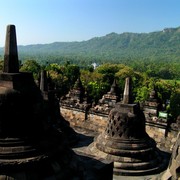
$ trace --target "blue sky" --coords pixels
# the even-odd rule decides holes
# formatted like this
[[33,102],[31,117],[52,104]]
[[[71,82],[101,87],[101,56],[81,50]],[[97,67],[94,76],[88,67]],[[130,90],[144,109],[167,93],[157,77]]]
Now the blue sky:
[[57,42],[80,41],[87,40],[96,37],[104,36],[112,32],[120,33],[127,32],[138,32],[136,33],[159,31],[167,27],[180,27],[180,0],[0,0],[0,47],[3,47],[5,43],[5,38],[6,26],[9,24],[14,24],[16,28],[17,41],[18,45],[22,45]]

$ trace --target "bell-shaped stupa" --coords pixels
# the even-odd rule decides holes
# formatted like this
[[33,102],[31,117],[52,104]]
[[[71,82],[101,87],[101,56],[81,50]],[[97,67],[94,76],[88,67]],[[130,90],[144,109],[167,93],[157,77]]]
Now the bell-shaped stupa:
[[[76,159],[73,152],[69,148],[64,141],[64,136],[55,128],[49,122],[53,121],[52,116],[46,116],[49,111],[48,107],[45,102],[39,87],[35,83],[32,73],[20,72],[19,69],[18,55],[16,39],[15,25],[8,25],[6,37],[4,61],[4,68],[2,73],[0,73],[0,179],[21,179],[25,180],[27,179],[31,180],[48,179],[71,179],[74,175],[74,173],[78,174],[75,167]],[[45,87],[45,83],[41,88]]]
[[147,175],[161,172],[167,165],[167,164],[164,160],[160,150],[156,148],[156,144],[154,140],[148,136],[145,130],[145,118],[143,113],[140,109],[139,105],[132,103],[132,98],[131,79],[126,77],[123,100],[115,105],[115,108],[112,109],[109,114],[107,126],[105,131],[97,137],[93,145],[94,146],[90,145],[90,151],[97,154],[97,155],[114,162],[114,167],[113,172],[115,175],[136,176]]

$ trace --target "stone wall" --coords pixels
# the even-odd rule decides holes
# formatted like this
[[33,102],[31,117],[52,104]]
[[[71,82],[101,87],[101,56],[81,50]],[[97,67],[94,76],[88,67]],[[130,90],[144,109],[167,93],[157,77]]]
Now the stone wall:
[[88,130],[95,131],[100,133],[101,132],[106,128],[108,117],[107,115],[101,113],[97,113],[97,114],[93,112],[94,113],[86,112],[86,111],[74,108],[67,107],[61,106],[60,111],[62,116],[69,122],[72,127],[74,126],[84,128]]
[[[83,128],[100,133],[104,131],[106,127],[108,118],[108,115],[102,113],[82,110],[76,108],[61,106],[60,109],[61,115],[69,122],[72,127],[74,126]],[[157,147],[164,151],[171,152],[175,142],[176,142],[177,138],[178,130],[174,130],[168,127],[167,123],[164,123],[148,121],[146,123],[146,131],[150,137],[152,137],[157,143]]]
[[146,121],[146,131],[150,137],[151,137],[156,141],[157,145],[157,147],[161,149],[166,151],[171,152],[175,142],[176,142],[177,138],[178,131],[176,130],[171,129],[166,123],[150,122]]

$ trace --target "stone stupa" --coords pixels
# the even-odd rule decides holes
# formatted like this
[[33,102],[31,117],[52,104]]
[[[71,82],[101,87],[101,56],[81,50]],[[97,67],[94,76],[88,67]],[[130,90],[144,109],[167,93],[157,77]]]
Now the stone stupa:
[[70,179],[79,175],[79,171],[77,170],[76,157],[71,149],[66,144],[64,141],[64,136],[55,128],[49,122],[54,120],[48,118],[51,116],[46,116],[49,110],[45,103],[41,92],[39,88],[35,83],[32,74],[33,73],[19,72],[19,67],[15,25],[8,25],[7,27],[5,48],[4,61],[4,68],[2,73],[0,73],[0,179],[32,180],[55,179]]
[[160,150],[156,148],[156,144],[154,140],[148,136],[145,130],[145,118],[143,113],[140,109],[139,105],[132,102],[131,80],[130,78],[126,78],[124,93],[124,96],[122,102],[118,102],[109,114],[107,126],[105,131],[98,136],[93,143],[89,146],[89,150],[92,154],[96,154],[97,156],[114,162],[114,167],[113,171],[114,175],[131,176],[138,176],[154,174],[158,173],[162,171],[166,168],[167,164]]
[[145,101],[145,103],[143,107],[144,112],[146,120],[149,121],[158,120],[159,112],[160,111],[162,111],[163,107],[162,109],[162,104],[159,97],[158,96],[157,92],[155,88],[155,86],[151,91],[149,97],[149,99]]
[[45,105],[46,104],[48,111],[45,112],[47,113],[46,116],[52,121],[48,122],[51,123],[53,127],[57,129],[60,133],[64,135],[64,137],[67,141],[66,142],[71,146],[75,145],[78,141],[78,136],[77,134],[71,126],[70,128],[70,123],[64,119],[60,112],[60,99],[58,96],[60,90],[56,89],[54,84],[51,78],[48,74],[46,70],[42,70],[41,72],[40,81],[40,88],[44,101]]

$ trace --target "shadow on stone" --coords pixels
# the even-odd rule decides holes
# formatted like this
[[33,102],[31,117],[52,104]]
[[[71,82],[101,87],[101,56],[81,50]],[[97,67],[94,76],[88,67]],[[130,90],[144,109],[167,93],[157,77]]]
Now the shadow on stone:
[[78,143],[74,146],[73,147],[73,148],[77,148],[87,146],[89,145],[93,142],[94,138],[93,136],[90,136],[78,133],[77,135],[78,137],[79,143]]
[[79,152],[78,151],[78,156],[80,164],[81,164],[83,171],[83,179],[86,180],[104,180],[104,179],[108,180],[112,180],[113,178],[113,163],[109,161],[101,159],[96,160],[93,156],[82,154]]

